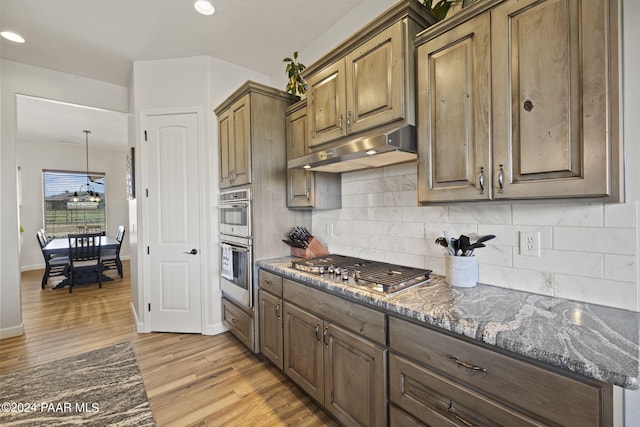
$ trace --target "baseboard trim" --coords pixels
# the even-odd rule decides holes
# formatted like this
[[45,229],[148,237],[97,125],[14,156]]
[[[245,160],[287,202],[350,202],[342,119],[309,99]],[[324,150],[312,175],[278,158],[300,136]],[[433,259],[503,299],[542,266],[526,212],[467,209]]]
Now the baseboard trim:
[[0,340],[15,337],[20,336],[24,334],[24,324],[23,322],[18,325],[13,327],[0,329]]

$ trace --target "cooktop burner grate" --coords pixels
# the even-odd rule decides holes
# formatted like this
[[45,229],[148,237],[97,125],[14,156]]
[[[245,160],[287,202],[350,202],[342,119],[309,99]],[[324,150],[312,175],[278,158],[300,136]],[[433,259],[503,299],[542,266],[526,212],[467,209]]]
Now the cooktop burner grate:
[[331,275],[334,279],[350,285],[363,288],[384,294],[391,294],[428,281],[431,270],[408,267],[340,255],[327,255],[329,256],[307,259],[297,259],[292,261],[293,268],[315,274],[326,275]]
[[420,278],[427,279],[430,271],[426,270],[388,264],[383,265],[370,267],[359,272],[359,279],[383,285],[395,285],[410,280]]

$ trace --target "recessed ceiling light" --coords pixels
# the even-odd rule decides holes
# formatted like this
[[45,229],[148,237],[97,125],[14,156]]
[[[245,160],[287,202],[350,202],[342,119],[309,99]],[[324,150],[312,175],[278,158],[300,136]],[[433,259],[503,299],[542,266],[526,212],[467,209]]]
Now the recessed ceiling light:
[[17,43],[24,43],[25,39],[18,34],[8,31],[2,31],[4,32],[0,32],[0,36],[1,36],[6,39]]
[[215,10],[213,5],[208,1],[204,0],[198,0],[194,2],[194,8],[200,13],[204,15],[210,15],[214,14]]

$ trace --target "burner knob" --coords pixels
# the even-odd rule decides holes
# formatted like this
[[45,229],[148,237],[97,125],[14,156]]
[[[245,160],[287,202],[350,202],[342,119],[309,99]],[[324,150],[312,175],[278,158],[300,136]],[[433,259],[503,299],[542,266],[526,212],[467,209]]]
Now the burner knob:
[[324,266],[320,266],[319,269],[319,274],[322,275],[324,274],[325,270]]
[[338,276],[341,274],[340,268],[336,267],[334,269],[334,273],[337,277]]
[[348,279],[349,272],[346,268],[342,273],[342,279],[343,281],[347,281]]

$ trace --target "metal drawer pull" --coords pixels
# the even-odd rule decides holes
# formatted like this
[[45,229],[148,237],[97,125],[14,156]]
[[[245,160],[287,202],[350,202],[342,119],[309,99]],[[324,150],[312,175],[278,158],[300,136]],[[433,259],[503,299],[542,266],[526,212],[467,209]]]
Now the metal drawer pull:
[[484,167],[480,167],[480,173],[479,182],[480,190],[480,194],[484,194],[485,189],[484,184]]
[[498,181],[500,189],[499,191],[500,193],[504,193],[504,165],[502,164],[500,164],[500,170],[498,178]]
[[470,364],[460,360],[455,356],[451,355],[446,356],[450,359],[454,360],[458,365],[470,370],[479,371],[485,373],[487,372],[487,369]]
[[319,344],[321,342],[321,338],[319,332],[321,327],[319,323],[318,323],[316,327],[315,332],[316,338]]
[[275,312],[277,316],[278,320],[279,319],[281,318],[280,311],[280,304],[276,304],[278,305],[275,308]]
[[329,345],[327,341],[328,330],[328,326],[327,328],[326,326],[323,334],[323,338],[324,342],[326,348],[329,348]]
[[456,413],[453,407],[453,402],[450,402],[449,406],[447,411],[454,416],[457,420],[463,424],[468,427],[478,427],[477,425],[473,423],[468,421]]

